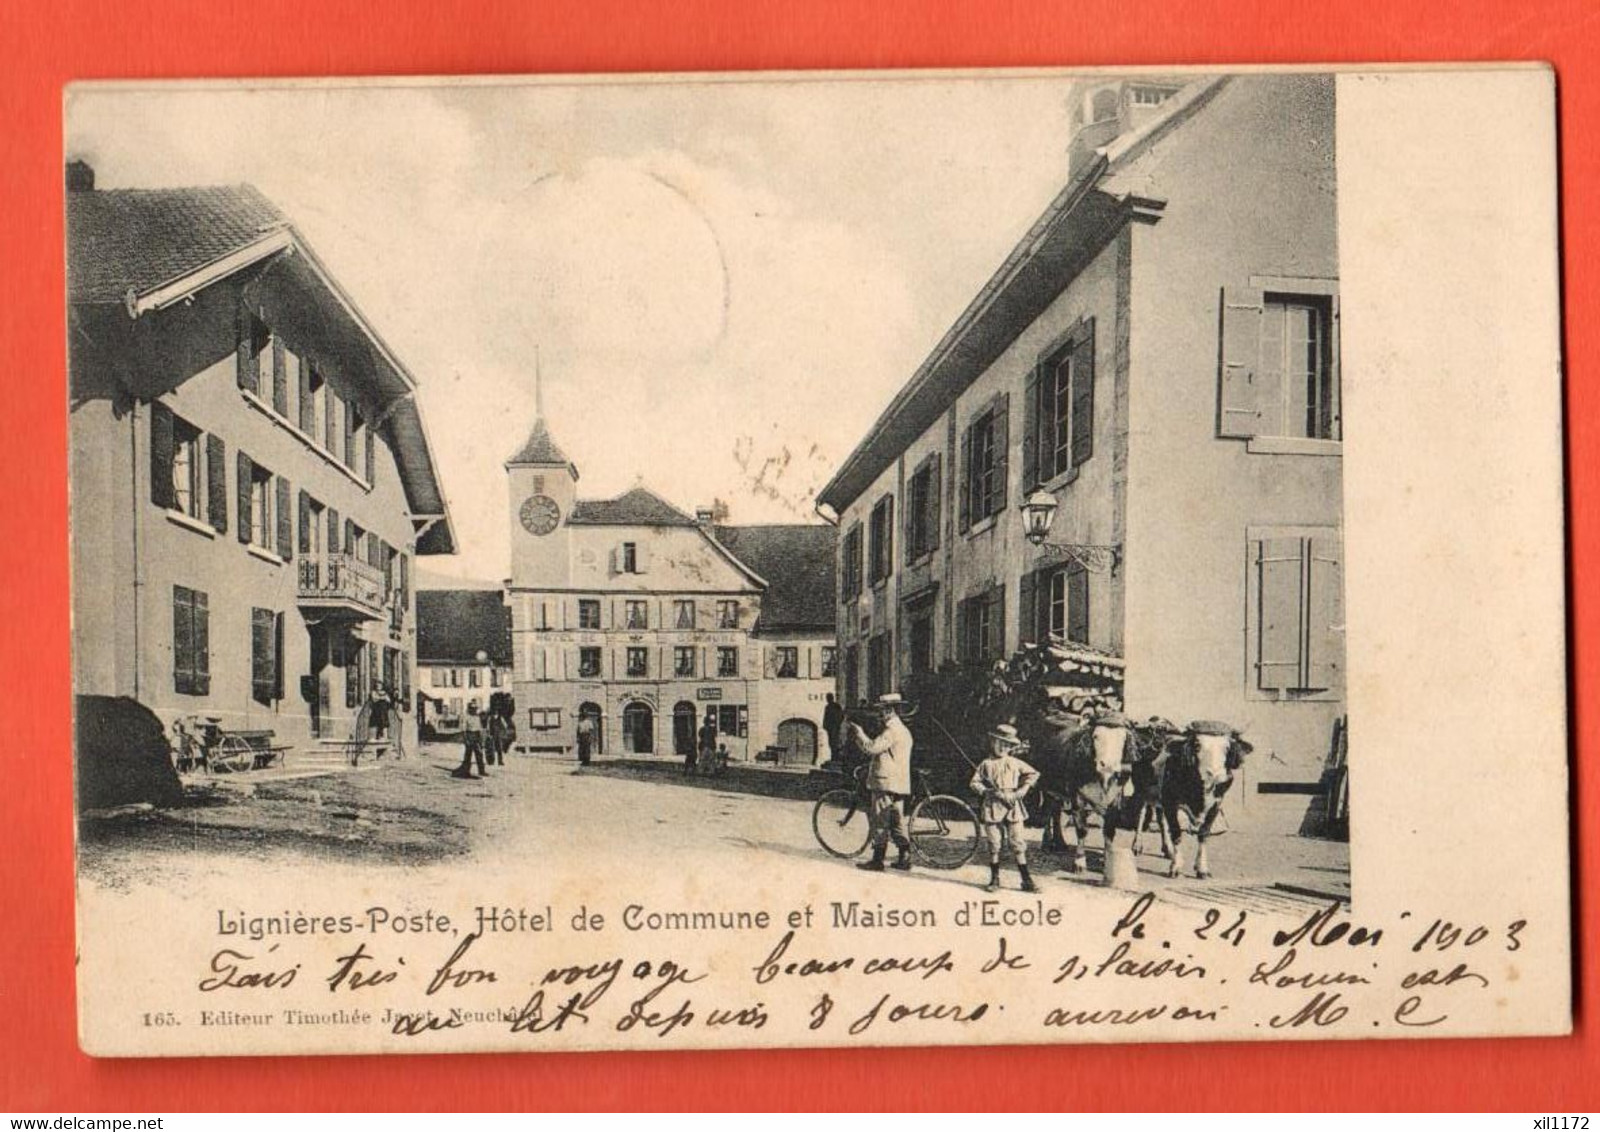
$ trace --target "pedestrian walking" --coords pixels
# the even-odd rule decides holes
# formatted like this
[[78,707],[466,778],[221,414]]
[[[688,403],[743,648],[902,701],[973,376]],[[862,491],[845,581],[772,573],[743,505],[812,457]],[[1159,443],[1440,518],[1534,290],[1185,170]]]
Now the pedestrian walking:
[[500,711],[492,710],[488,716],[485,731],[487,760],[490,765],[504,766],[506,750],[508,746],[508,722]]
[[476,703],[469,703],[463,721],[463,731],[464,750],[462,762],[452,773],[457,778],[473,778],[472,764],[475,759],[478,777],[486,777],[483,726]]
[[884,728],[875,739],[870,739],[854,721],[849,726],[853,742],[870,760],[866,777],[870,798],[873,853],[871,859],[857,867],[870,871],[884,871],[888,843],[892,840],[897,850],[897,858],[892,867],[903,872],[911,869],[910,844],[905,815],[905,803],[911,792],[910,779],[913,738],[898,714],[904,701],[898,694],[890,693],[878,697],[877,706]]
[[1003,842],[1008,839],[1020,873],[1022,891],[1033,893],[1039,891],[1028,870],[1024,825],[1027,815],[1023,800],[1039,779],[1039,771],[1016,756],[1021,743],[1016,727],[1002,723],[989,735],[991,754],[978,767],[971,781],[971,789],[982,798],[979,816],[989,847],[990,879],[985,890],[993,892],[1000,888],[1000,861]]
[[578,758],[581,766],[589,766],[594,745],[595,727],[593,718],[580,712],[576,726],[576,738]]
[[686,754],[685,774],[693,773],[699,760],[709,770],[714,763],[717,744],[717,730],[714,709],[707,709],[697,736],[697,741]]

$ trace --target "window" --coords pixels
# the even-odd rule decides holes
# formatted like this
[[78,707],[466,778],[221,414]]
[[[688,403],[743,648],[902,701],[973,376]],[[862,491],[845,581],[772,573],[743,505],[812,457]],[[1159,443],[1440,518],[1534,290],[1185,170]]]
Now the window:
[[449,686],[448,674],[445,669],[433,668],[430,673],[430,682],[431,686],[437,688]]
[[696,649],[691,646],[679,646],[674,648],[674,675],[679,678],[694,678],[696,666],[695,661]]
[[251,663],[252,699],[261,704],[269,706],[282,697],[282,616],[269,609],[254,608],[251,612]]
[[958,610],[958,633],[961,643],[961,658],[966,663],[982,662],[1001,658],[1004,651],[1004,587],[997,585],[960,603]]
[[799,648],[794,646],[777,646],[774,650],[773,667],[776,678],[790,679],[799,677]]
[[491,668],[489,673],[490,679],[490,688],[499,688],[502,686],[503,676],[502,671],[497,668]]
[[648,676],[648,650],[643,647],[629,647],[626,652],[626,675],[631,678],[642,678]]
[[601,626],[601,605],[598,599],[580,599],[578,603],[579,625],[580,630],[599,630]]
[[737,600],[719,600],[717,604],[717,624],[719,629],[725,630],[739,628],[739,604]]
[[449,686],[454,687],[461,687],[461,674],[460,670],[456,668],[449,669]]
[[1047,354],[1030,380],[1024,440],[1024,481],[1029,488],[1050,480],[1084,464],[1093,455],[1095,366],[1094,361],[1094,321],[1086,318],[1070,331],[1064,343]]
[[637,544],[633,542],[624,542],[621,548],[621,572],[632,574],[639,572],[638,551]]
[[1224,291],[1218,435],[1225,437],[1269,437],[1334,442],[1341,438],[1337,329],[1337,298],[1327,282],[1328,293],[1304,294],[1247,288],[1228,288]]
[[741,705],[721,705],[718,710],[718,729],[719,737],[747,737],[748,729],[748,709]]
[[1343,686],[1344,649],[1343,628],[1342,540],[1337,528],[1260,528],[1249,531],[1249,602],[1247,614],[1249,686],[1253,694],[1264,698],[1307,697],[1338,694]]
[[200,432],[186,422],[174,419],[171,474],[173,509],[194,518],[200,517],[201,478],[200,473]]
[[344,438],[343,461],[346,468],[355,472],[365,436],[365,423],[362,414],[353,403],[346,401],[344,405]]
[[327,393],[326,384],[321,372],[307,362],[303,369],[299,386],[298,423],[301,431],[316,443],[321,443],[325,432]]
[[910,616],[907,641],[910,671],[915,674],[931,673],[934,669],[933,654],[933,610],[925,606],[914,611]]
[[937,452],[929,455],[919,464],[907,484],[905,553],[907,562],[911,563],[930,553],[940,545],[940,512],[941,456]]
[[869,553],[868,559],[870,568],[869,583],[875,586],[886,580],[892,571],[893,509],[893,495],[885,495],[874,505],[870,518]]
[[598,678],[601,673],[601,647],[584,646],[579,649],[579,677],[589,679]]
[[973,419],[964,431],[962,440],[963,466],[961,501],[961,526],[964,531],[1005,509],[1007,496],[1007,465],[1009,414],[1009,394],[1001,394],[990,401]]
[[470,688],[477,688],[481,686],[481,670],[474,668],[467,669],[467,686]]
[[1130,89],[1131,101],[1134,106],[1158,106],[1175,92],[1169,88],[1135,86]]
[[729,646],[722,646],[717,648],[717,677],[722,678],[734,678],[738,676],[739,667],[738,648]]
[[291,488],[287,478],[273,476],[271,471],[256,464],[242,451],[237,454],[237,473],[239,532],[240,541],[276,555],[287,562],[294,554],[294,524],[291,509]]
[[891,668],[892,660],[891,639],[889,633],[881,633],[868,639],[868,699],[873,701],[892,690],[892,677]]
[[537,730],[546,731],[559,729],[561,725],[561,708],[530,708],[528,712],[528,725],[531,730]]
[[849,601],[859,597],[862,591],[863,573],[863,552],[862,529],[859,522],[850,527],[842,541],[842,558],[840,568],[841,600]]
[[695,625],[695,604],[693,600],[675,600],[674,605],[674,625],[677,630],[692,630]]
[[[299,496],[298,547],[301,556],[315,555],[320,557],[323,547],[325,509],[322,504],[302,490]],[[302,563],[303,569],[307,567],[315,568],[316,563]]]
[[163,402],[151,403],[151,500],[158,506],[195,519],[205,518],[219,532],[226,531],[226,495],[223,442],[215,436],[204,436],[198,428],[174,414]]
[[648,628],[648,607],[646,602],[641,600],[630,600],[625,603],[625,625],[628,630],[644,630]]
[[835,677],[837,672],[837,651],[835,646],[823,644],[820,648],[820,657],[821,677],[831,679]]
[[207,593],[174,585],[173,590],[173,643],[174,687],[177,694],[208,695],[210,690],[209,669],[209,618]]
[[1051,566],[1021,578],[1021,617],[1019,626],[1023,640],[1041,643],[1052,640],[1090,645],[1090,590],[1089,573],[1081,564],[1073,563],[1063,566]]
[[[272,489],[273,476],[270,471],[252,463],[249,472],[248,485],[249,497],[248,515],[249,543],[263,549],[271,549],[275,529],[273,518],[274,493]],[[241,516],[241,527],[245,517]]]

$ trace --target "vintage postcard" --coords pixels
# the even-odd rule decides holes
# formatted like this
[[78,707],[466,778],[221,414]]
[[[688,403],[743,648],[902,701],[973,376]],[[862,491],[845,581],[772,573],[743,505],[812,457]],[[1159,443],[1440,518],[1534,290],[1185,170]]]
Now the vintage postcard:
[[1566,1033],[1571,1009],[1554,75],[1537,66],[1467,68],[1063,71],[74,85],[65,123],[80,1040],[92,1055],[125,1056],[1384,1038]]

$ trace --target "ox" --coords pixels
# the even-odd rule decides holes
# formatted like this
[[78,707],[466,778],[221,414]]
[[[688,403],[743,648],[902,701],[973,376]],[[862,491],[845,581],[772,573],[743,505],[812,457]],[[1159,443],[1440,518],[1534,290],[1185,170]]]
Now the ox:
[[1193,721],[1182,735],[1170,741],[1156,765],[1165,846],[1168,830],[1172,839],[1169,876],[1180,875],[1180,851],[1185,834],[1192,836],[1196,844],[1194,867],[1196,877],[1203,879],[1211,876],[1207,860],[1207,842],[1222,811],[1222,802],[1247,754],[1254,748],[1233,727],[1214,720]]

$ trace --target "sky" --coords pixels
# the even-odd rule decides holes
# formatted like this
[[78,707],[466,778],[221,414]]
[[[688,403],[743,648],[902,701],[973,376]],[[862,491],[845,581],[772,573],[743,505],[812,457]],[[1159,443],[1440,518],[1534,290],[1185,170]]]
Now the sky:
[[1065,181],[1069,80],[1061,76],[833,81],[560,81],[451,85],[81,87],[68,95],[66,153],[92,162],[100,188],[252,183],[282,209],[413,374],[461,549],[425,563],[432,574],[492,581],[506,576],[509,538],[504,465],[533,422],[537,369],[551,431],[579,469],[579,497],[611,498],[641,481],[685,511],[721,500],[734,523],[817,521],[812,499]]

